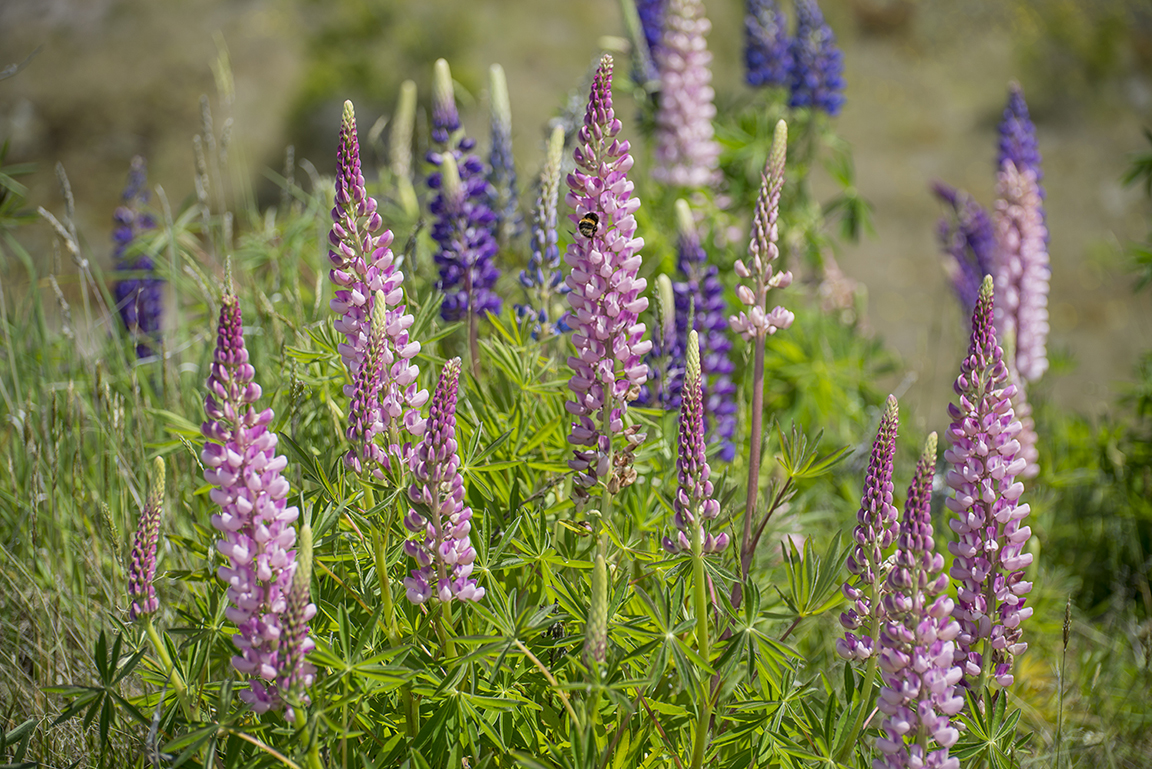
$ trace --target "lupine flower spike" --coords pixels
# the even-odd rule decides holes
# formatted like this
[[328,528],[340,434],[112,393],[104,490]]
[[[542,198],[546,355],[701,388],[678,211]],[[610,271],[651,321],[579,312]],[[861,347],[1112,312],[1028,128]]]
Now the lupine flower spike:
[[504,69],[498,64],[492,64],[489,71],[489,87],[491,134],[489,185],[490,198],[489,206],[496,216],[495,231],[498,243],[504,248],[512,238],[519,235],[523,228],[523,221],[518,208],[518,188],[512,147],[510,102]]
[[116,271],[134,271],[146,273],[143,277],[129,278],[115,282],[113,289],[116,305],[125,328],[136,341],[137,358],[144,358],[154,354],[153,346],[159,342],[163,310],[163,280],[154,277],[154,261],[148,254],[140,253],[133,256],[128,253],[134,241],[156,226],[152,217],[144,210],[149,198],[145,160],[138,156],[132,159],[127,184],[122,195],[122,205],[117,208],[114,215],[115,227],[113,234],[115,245],[113,259]]
[[720,147],[714,136],[712,121],[716,113],[710,68],[711,56],[704,39],[711,27],[700,0],[669,0],[666,8],[661,43],[654,56],[661,85],[655,132],[656,145],[653,178],[662,183],[695,189],[715,185],[719,179],[718,166]]
[[886,618],[884,604],[880,599],[884,582],[884,552],[896,539],[898,514],[893,504],[893,465],[898,425],[898,406],[896,398],[890,395],[873,445],[861,503],[857,517],[858,523],[853,534],[855,544],[847,559],[846,566],[853,577],[843,584],[842,592],[850,603],[849,609],[839,617],[846,633],[836,644],[837,652],[846,659],[866,660],[875,653],[877,635]]
[[[397,270],[390,246],[393,236],[383,225],[374,199],[367,194],[361,167],[354,112],[351,102],[345,102],[339,149],[333,224],[329,237],[330,280],[337,288],[330,306],[338,315],[334,328],[346,338],[338,347],[352,383],[344,385],[344,394],[353,401],[349,432],[354,451],[347,456],[348,467],[358,472],[367,469],[376,472],[386,466],[386,454],[407,458],[411,452],[411,439],[424,433],[419,410],[428,399],[428,392],[417,388],[418,369],[411,361],[420,350],[420,343],[409,339],[408,330],[414,321],[403,303],[403,273]],[[377,328],[375,352],[369,352],[374,317]],[[384,447],[373,448],[377,435],[386,438]]]
[[[307,661],[307,654],[316,647],[314,640],[310,637],[308,623],[317,613],[317,608],[310,600],[313,536],[311,526],[303,525],[300,530],[295,570],[285,601],[281,659],[281,673],[278,683],[281,696],[288,704],[308,704],[307,690],[315,679],[315,667]],[[290,721],[294,721],[295,716],[293,708],[287,708],[285,716]]]
[[692,539],[696,533],[696,527],[704,527],[701,550],[703,554],[718,553],[727,547],[730,536],[726,533],[712,534],[707,532],[705,522],[714,520],[720,512],[720,504],[713,496],[713,485],[710,479],[711,470],[706,458],[704,434],[704,409],[699,335],[693,330],[688,336],[686,372],[683,385],[680,417],[677,468],[679,488],[676,496],[674,521],[678,531],[675,539],[665,537],[661,543],[669,553],[692,552]]
[[566,294],[569,290],[564,283],[564,275],[560,263],[557,226],[557,208],[560,173],[565,134],[563,126],[554,127],[549,141],[545,163],[540,175],[539,192],[534,209],[530,242],[531,252],[527,268],[520,273],[520,281],[530,296],[530,303],[516,306],[520,316],[534,315],[533,332],[535,338],[545,338],[569,329],[563,317],[559,317],[552,306],[554,297]]
[[1028,108],[1020,85],[1014,82],[1009,85],[1009,96],[999,128],[999,140],[996,164],[998,170],[1002,169],[1006,161],[1010,161],[1022,173],[1026,170],[1033,170],[1035,177],[1041,198],[1045,197],[1044,191],[1040,186],[1043,176],[1035,126],[1031,120]]
[[945,270],[949,277],[955,293],[968,317],[973,310],[984,276],[992,273],[997,259],[997,243],[992,221],[987,211],[967,193],[939,182],[932,187],[937,197],[952,209],[954,216],[941,218],[938,227],[939,239],[946,255]]
[[231,660],[237,671],[248,677],[249,688],[238,695],[258,713],[282,707],[276,682],[282,674],[280,647],[287,594],[294,572],[297,508],[286,505],[290,485],[281,475],[287,464],[286,457],[276,455],[277,436],[267,428],[274,418],[271,408],[258,412],[254,406],[262,394],[244,344],[240,308],[236,297],[228,294],[222,300],[216,348],[207,385],[205,411],[208,419],[201,428],[206,441],[201,457],[205,480],[214,487],[209,496],[221,509],[212,516],[212,524],[222,535],[215,548],[229,562],[218,569],[218,577],[228,585],[229,606],[224,615],[238,627],[233,640],[242,653]]
[[776,0],[747,0],[745,22],[745,45],[744,52],[747,84],[754,87],[789,87],[791,78],[791,41],[788,35],[787,22]]
[[409,218],[415,219],[419,213],[419,206],[412,180],[412,140],[417,98],[417,86],[412,80],[406,80],[401,84],[400,93],[393,119],[389,137],[389,156],[391,171],[398,188],[398,194],[402,207]]
[[588,224],[568,249],[565,261],[572,269],[567,279],[575,353],[567,360],[573,371],[569,384],[573,397],[565,406],[574,419],[569,436],[576,457],[568,463],[576,471],[574,493],[578,501],[586,500],[590,489],[603,479],[610,494],[633,482],[636,473],[629,465],[629,450],[613,455],[612,435],[624,433],[630,449],[644,438],[632,427],[623,427],[628,404],[636,398],[649,373],[643,358],[653,346],[645,339],[646,327],[639,319],[649,302],[642,295],[647,282],[638,276],[643,239],[636,237],[635,213],[641,202],[632,196],[633,184],[626,176],[633,163],[628,142],[616,138],[623,125],[614,115],[611,96],[612,58],[605,54],[594,77],[585,118],[574,153],[577,168],[567,179],[569,190],[565,200],[575,212],[570,219],[578,226],[582,220]]
[[404,519],[405,526],[415,537],[405,541],[405,552],[419,564],[404,581],[408,599],[415,604],[423,603],[434,595],[442,602],[481,600],[486,592],[471,576],[476,555],[469,538],[472,511],[464,502],[465,491],[461,472],[455,431],[460,359],[454,358],[445,364],[432,399],[425,435],[413,462],[414,481],[409,489],[409,498],[414,506]]
[[792,40],[790,50],[791,58],[790,107],[807,107],[826,112],[829,116],[836,116],[844,102],[843,92],[845,85],[842,75],[843,65],[842,54],[836,44],[835,35],[825,20],[816,0],[796,0],[795,7],[797,22],[795,35]]
[[128,593],[131,601],[129,616],[133,621],[143,615],[154,613],[159,607],[153,583],[157,562],[157,550],[165,493],[165,467],[163,459],[158,457],[154,461],[150,481],[150,489],[140,516],[134,538],[130,564]]
[[936,462],[937,435],[933,433],[929,436],[909,490],[893,568],[888,574],[884,602],[886,620],[878,637],[878,655],[883,684],[876,707],[887,716],[881,725],[883,735],[875,743],[883,755],[874,762],[873,769],[905,769],[911,767],[935,767],[939,769],[959,769],[959,758],[948,756],[948,750],[960,736],[949,718],[961,711],[965,700],[954,691],[962,673],[954,663],[954,640],[960,627],[952,617],[953,600],[942,594],[950,582],[943,572],[944,557],[936,552],[931,521],[931,494]]
[[1021,623],[1033,613],[1024,603],[1032,584],[1024,581],[1024,569],[1032,562],[1032,555],[1023,551],[1032,531],[1022,524],[1031,508],[1019,502],[1024,486],[1015,479],[1026,468],[1026,460],[1019,456],[1021,423],[1014,414],[1011,400],[1015,393],[993,325],[993,281],[990,275],[984,281],[973,316],[970,348],[954,387],[959,402],[950,406],[952,422],[948,432],[953,446],[944,453],[951,467],[946,479],[954,494],[945,503],[955,516],[949,522],[958,539],[948,545],[955,558],[950,573],[958,588],[954,616],[962,627],[956,642],[956,662],[962,669],[966,686],[981,688],[990,676],[1002,687],[1011,686],[1013,660],[1028,647],[1022,639]]

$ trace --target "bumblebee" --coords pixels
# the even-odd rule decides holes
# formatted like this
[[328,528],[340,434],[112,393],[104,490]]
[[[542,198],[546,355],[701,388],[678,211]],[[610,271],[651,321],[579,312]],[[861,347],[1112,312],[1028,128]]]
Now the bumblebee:
[[600,221],[598,215],[592,212],[588,212],[579,220],[578,227],[580,233],[585,237],[591,239],[596,233],[598,229]]

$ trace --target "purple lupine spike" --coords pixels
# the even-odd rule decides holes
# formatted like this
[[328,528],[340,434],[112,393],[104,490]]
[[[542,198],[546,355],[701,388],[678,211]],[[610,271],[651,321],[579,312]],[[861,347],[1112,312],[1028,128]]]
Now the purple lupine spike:
[[[659,371],[651,363],[664,355],[674,361],[682,361],[691,317],[693,329],[700,333],[706,432],[709,442],[720,444],[719,459],[730,462],[735,456],[734,434],[736,425],[736,387],[731,378],[735,366],[728,356],[732,345],[727,333],[728,322],[724,315],[727,305],[724,296],[725,289],[718,276],[718,267],[710,264],[687,202],[679,199],[676,204],[679,228],[678,247],[678,273],[682,279],[671,284],[674,297],[674,332],[667,345],[662,338],[655,342],[649,358],[651,371]],[[654,394],[653,388],[642,389],[640,404],[658,403],[665,409],[679,408],[683,369],[670,365],[665,379]]]
[[1022,640],[1021,622],[1031,616],[1032,609],[1024,605],[1032,584],[1024,581],[1024,569],[1032,562],[1032,555],[1023,551],[1031,529],[1021,524],[1030,511],[1029,504],[1019,504],[1024,485],[1015,479],[1027,467],[1017,438],[1022,426],[1014,413],[1011,400],[1015,393],[993,323],[993,281],[990,275],[984,280],[973,316],[970,348],[954,387],[959,402],[950,406],[952,447],[944,453],[951,468],[945,479],[955,493],[945,503],[955,516],[949,523],[959,539],[948,546],[955,558],[949,574],[957,584],[957,598],[954,616],[962,627],[956,643],[956,662],[962,669],[967,686],[981,687],[989,676],[1004,688],[1012,684],[1011,670],[1014,659],[1028,647]]
[[[310,591],[313,537],[311,526],[306,524],[301,526],[295,567],[290,587],[285,598],[280,674],[278,684],[281,698],[290,705],[311,703],[305,691],[314,683],[316,669],[307,659],[307,655],[315,648],[315,642],[310,636],[308,623],[317,613],[317,607],[310,601]],[[294,708],[290,707],[286,711],[286,718],[291,722],[295,720]]]
[[968,193],[937,182],[933,187],[934,194],[952,209],[954,217],[941,218],[939,225],[939,238],[947,256],[945,267],[957,296],[966,314],[970,315],[975,305],[984,276],[992,273],[996,261],[997,245],[991,217]]
[[490,107],[491,143],[489,162],[489,207],[496,216],[494,229],[499,243],[504,246],[523,231],[523,219],[519,213],[517,179],[512,147],[510,103],[507,82],[503,68],[498,63],[490,66],[489,87]]
[[674,521],[678,531],[676,538],[663,537],[662,545],[669,553],[692,552],[692,542],[696,526],[704,527],[701,550],[705,554],[722,552],[729,542],[729,535],[723,532],[716,534],[708,533],[705,522],[716,518],[720,511],[720,503],[713,498],[713,484],[709,479],[711,471],[706,457],[704,434],[704,402],[703,398],[700,343],[698,333],[694,330],[688,334],[686,372],[682,391],[677,462],[679,489],[674,503],[675,511]]
[[653,61],[662,44],[663,33],[666,9],[669,0],[634,0],[646,43]]
[[623,426],[628,404],[636,398],[649,373],[643,359],[653,344],[645,339],[646,325],[638,319],[649,303],[641,294],[648,284],[638,276],[644,239],[636,237],[635,213],[641,202],[632,196],[633,184],[626,175],[633,164],[629,143],[616,138],[622,127],[612,108],[611,89],[613,61],[607,53],[602,58],[593,80],[587,110],[574,153],[577,169],[566,177],[569,189],[565,200],[575,212],[570,218],[574,225],[585,223],[580,235],[569,247],[564,260],[571,270],[567,278],[575,354],[567,358],[573,373],[569,385],[574,398],[565,404],[573,419],[568,441],[576,447],[570,465],[576,471],[574,494],[579,501],[586,499],[589,489],[604,479],[611,494],[635,478],[634,469],[610,466],[628,452],[613,457],[612,436],[624,432],[630,444],[639,436]]
[[750,264],[746,265],[743,260],[737,260],[733,268],[738,276],[748,282],[737,287],[737,295],[749,309],[729,318],[730,326],[746,340],[763,339],[779,330],[788,328],[794,320],[794,314],[779,305],[770,312],[766,311],[767,293],[772,288],[785,288],[792,283],[791,271],[774,272],[773,263],[779,258],[777,221],[786,160],[787,126],[781,119],[776,126],[772,146],[763,175],[753,222],[753,230],[749,246]]
[[440,58],[434,63],[433,102],[431,135],[436,144],[448,146],[455,134],[461,127],[449,66],[446,60]]
[[661,43],[653,57],[660,77],[661,90],[655,120],[655,160],[652,177],[662,183],[690,188],[713,187],[720,180],[719,163],[720,144],[715,140],[712,121],[716,113],[710,66],[712,57],[705,38],[712,25],[705,16],[701,0],[669,0],[666,8]]
[[892,502],[893,492],[892,474],[898,423],[898,404],[896,398],[890,394],[873,445],[860,508],[857,516],[858,522],[853,535],[855,544],[846,561],[847,570],[854,576],[844,583],[842,592],[851,604],[847,612],[841,614],[840,621],[846,632],[836,643],[837,652],[846,659],[866,660],[875,653],[877,635],[887,618],[881,598],[884,582],[884,551],[891,545],[897,534],[897,512]]
[[997,200],[993,216],[998,252],[994,274],[996,295],[995,320],[997,338],[1009,342],[1015,348],[1009,364],[1025,382],[1038,380],[1047,369],[1046,340],[1049,328],[1047,304],[1050,270],[1047,248],[1047,230],[1044,224],[1041,200],[1035,172],[1028,168],[1019,168],[1007,159],[998,174]]
[[911,767],[936,767],[940,769],[959,769],[959,759],[948,755],[948,749],[958,741],[959,733],[949,718],[962,710],[965,700],[954,691],[962,673],[954,663],[954,641],[960,625],[952,618],[953,600],[942,594],[949,584],[942,555],[936,552],[931,521],[931,491],[936,462],[937,435],[931,432],[918,463],[908,495],[893,567],[888,576],[883,600],[886,619],[878,638],[878,660],[883,683],[876,707],[886,715],[876,746],[883,755],[874,762],[873,769],[907,769]]
[[747,84],[754,87],[788,87],[790,83],[792,63],[791,54],[791,41],[788,35],[786,20],[776,0],[746,0],[744,57],[746,70],[745,76]]
[[382,381],[388,369],[383,357],[389,352],[386,322],[386,297],[382,291],[377,291],[375,295],[365,356],[354,377],[353,390],[349,410],[349,424],[346,434],[351,446],[345,457],[346,466],[358,474],[366,469],[379,479],[383,479],[382,469],[388,465],[385,452],[375,441],[385,430],[380,400]]
[[458,357],[445,363],[432,400],[425,435],[413,461],[414,481],[409,489],[409,498],[414,506],[404,519],[405,526],[416,537],[405,542],[404,551],[419,564],[404,581],[407,597],[413,604],[421,604],[434,595],[442,602],[481,600],[486,592],[471,576],[477,554],[469,539],[472,511],[464,502],[465,493],[455,433],[457,396],[461,362]]
[[[354,400],[360,380],[371,382],[377,390],[360,405],[368,407],[357,412],[361,425],[350,425],[349,436],[360,456],[380,460],[369,445],[377,435],[387,436],[386,453],[405,458],[412,452],[409,436],[419,437],[424,429],[419,410],[428,399],[428,392],[417,388],[418,367],[412,361],[420,349],[420,343],[409,339],[408,331],[414,320],[404,304],[403,273],[397,270],[390,247],[393,235],[383,224],[374,199],[367,193],[360,160],[353,104],[345,101],[338,154],[339,165],[329,241],[330,279],[337,289],[329,306],[339,315],[334,328],[346,338],[338,348],[352,382],[344,386],[344,395]],[[384,333],[373,365],[380,371],[362,371],[368,351],[376,301],[384,301],[382,324]],[[352,429],[359,431],[354,439]]]
[[835,35],[825,20],[816,0],[796,0],[795,7],[797,21],[796,32],[791,42],[791,95],[789,107],[807,107],[821,110],[832,116],[836,116],[844,103],[843,91],[846,86],[842,76],[843,65],[842,54],[836,44]]
[[262,395],[244,345],[240,306],[235,296],[226,294],[221,304],[217,341],[207,387],[205,411],[208,418],[201,428],[206,441],[201,455],[205,480],[214,487],[208,495],[221,511],[212,516],[212,524],[222,535],[215,550],[229,562],[216,572],[227,585],[230,605],[224,615],[238,627],[233,641],[242,653],[231,660],[236,670],[248,677],[249,688],[238,695],[258,713],[280,708],[283,703],[275,683],[281,672],[279,653],[286,593],[292,581],[298,508],[286,505],[290,484],[281,476],[288,459],[276,455],[277,436],[267,428],[274,416],[270,408],[257,413],[254,405]]
[[158,457],[154,461],[150,482],[150,490],[140,514],[133,542],[129,572],[128,594],[131,601],[129,617],[132,621],[143,615],[154,613],[159,607],[153,583],[156,571],[160,524],[165,494],[165,467],[163,459]]
[[[999,127],[998,155],[996,161],[997,170],[1002,169],[1006,161],[1010,161],[1021,173],[1027,170],[1033,170],[1038,188],[1043,175],[1035,127],[1030,117],[1021,86],[1015,82],[1009,84],[1009,96]],[[1040,198],[1044,197],[1043,189],[1040,187]]]
[[533,338],[543,338],[569,330],[566,322],[552,307],[554,297],[566,294],[570,289],[565,285],[558,245],[557,208],[560,173],[565,134],[563,126],[556,125],[549,140],[545,163],[540,175],[539,192],[533,212],[533,222],[530,242],[531,252],[527,268],[520,273],[520,281],[530,296],[530,302],[516,307],[519,316],[529,314],[534,317]]
[[116,271],[145,272],[147,276],[130,278],[118,281],[113,285],[113,293],[120,316],[127,332],[135,338],[137,358],[145,358],[154,354],[153,346],[159,343],[163,311],[163,280],[155,277],[155,268],[153,258],[146,253],[128,254],[129,248],[137,238],[156,227],[154,219],[145,210],[149,197],[145,159],[137,155],[131,162],[127,184],[122,195],[122,205],[115,210],[113,238],[115,245],[113,259]]

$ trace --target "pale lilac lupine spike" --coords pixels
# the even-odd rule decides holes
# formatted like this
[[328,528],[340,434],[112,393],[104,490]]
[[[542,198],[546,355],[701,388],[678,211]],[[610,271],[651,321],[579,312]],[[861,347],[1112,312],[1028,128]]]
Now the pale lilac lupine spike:
[[772,145],[763,175],[752,227],[748,263],[738,259],[733,268],[744,282],[737,286],[737,295],[747,309],[729,319],[732,328],[746,340],[763,339],[779,330],[789,328],[795,316],[781,306],[767,311],[767,292],[773,288],[785,288],[792,283],[791,271],[773,272],[773,264],[779,257],[777,224],[780,197],[783,188],[787,143],[787,125],[781,119],[776,126]]
[[403,522],[414,537],[405,542],[405,551],[418,565],[404,581],[408,599],[415,604],[423,603],[434,595],[442,602],[481,600],[486,592],[472,576],[476,552],[470,543],[472,509],[464,503],[465,492],[456,439],[456,410],[461,361],[456,357],[444,365],[432,400],[424,438],[416,452],[413,462],[414,481],[408,490],[412,506]]
[[155,459],[150,480],[150,489],[140,515],[134,538],[129,569],[129,583],[128,592],[131,603],[129,616],[132,621],[143,615],[154,613],[159,607],[153,583],[156,571],[160,524],[165,494],[165,467],[163,459],[159,457]]
[[[309,652],[315,648],[315,642],[310,636],[308,623],[317,615],[317,607],[310,601],[310,591],[313,538],[311,526],[304,524],[300,530],[299,544],[293,577],[285,599],[280,674],[278,682],[280,697],[290,704],[310,704],[306,691],[315,679],[316,668],[306,659]],[[286,710],[286,719],[294,722],[295,715],[291,707]]]
[[[351,379],[344,387],[345,396],[355,399],[359,380],[378,381],[377,395],[370,402],[379,404],[377,420],[363,415],[364,422],[373,426],[373,436],[386,435],[385,452],[405,459],[411,454],[409,436],[419,437],[424,429],[419,410],[427,400],[429,394],[417,385],[418,368],[412,361],[420,350],[420,343],[409,339],[408,331],[414,320],[404,304],[403,273],[397,270],[390,246],[393,236],[383,225],[375,200],[368,195],[361,169],[354,111],[351,102],[345,101],[338,154],[339,161],[332,229],[329,236],[330,279],[337,288],[330,306],[338,315],[334,328],[346,338],[338,347]],[[374,307],[380,296],[386,307],[383,320],[384,337],[377,361],[379,372],[361,372],[368,350]]]
[[849,610],[841,614],[840,621],[846,632],[836,643],[837,652],[846,659],[866,660],[875,653],[876,637],[886,618],[882,601],[884,551],[891,546],[897,532],[897,512],[893,504],[893,466],[898,425],[898,404],[896,398],[890,394],[873,444],[860,507],[857,516],[858,522],[853,534],[855,544],[846,561],[847,570],[854,576],[844,583],[842,591],[850,603]]
[[720,145],[714,138],[712,120],[716,113],[710,66],[712,57],[705,38],[711,26],[700,0],[670,0],[665,10],[661,44],[653,53],[661,85],[659,104],[655,120],[656,160],[651,176],[659,182],[690,188],[700,188],[715,185],[721,176],[718,170]]
[[962,628],[956,640],[956,664],[961,666],[966,686],[980,686],[990,677],[1004,688],[1012,684],[1012,661],[1028,647],[1022,640],[1021,622],[1032,615],[1032,609],[1024,605],[1032,584],[1024,581],[1024,569],[1032,562],[1032,555],[1023,551],[1032,531],[1023,523],[1031,508],[1019,502],[1024,485],[1015,479],[1026,467],[1025,459],[1019,456],[1021,423],[1015,416],[1011,401],[1015,393],[993,323],[993,279],[986,277],[973,314],[971,344],[954,387],[959,402],[950,406],[952,422],[948,432],[953,446],[944,453],[951,468],[945,477],[954,494],[945,503],[954,516],[949,522],[958,539],[948,545],[955,558],[949,573],[958,586],[954,616]]
[[706,455],[706,444],[704,436],[704,410],[699,335],[694,329],[688,335],[686,371],[682,389],[677,463],[679,488],[674,503],[675,512],[674,521],[679,533],[675,539],[665,537],[661,543],[669,553],[692,552],[692,540],[697,525],[704,527],[702,552],[706,554],[722,552],[730,541],[728,533],[710,534],[704,522],[716,518],[720,511],[719,502],[713,498],[713,485],[710,479],[711,470]]
[[952,618],[953,600],[942,594],[950,582],[943,572],[944,558],[936,552],[931,521],[931,495],[936,463],[937,435],[932,433],[918,462],[905,507],[893,568],[888,574],[883,602],[887,619],[877,639],[878,659],[883,683],[876,706],[885,716],[876,745],[882,754],[873,762],[873,769],[906,769],[910,767],[938,767],[942,769],[959,769],[959,760],[947,753],[960,735],[949,719],[963,708],[964,699],[954,690],[962,675],[954,663],[954,641],[960,625]]
[[286,505],[290,486],[281,474],[287,464],[286,457],[276,455],[277,436],[267,428],[274,418],[271,408],[258,412],[254,405],[262,395],[244,345],[240,306],[235,296],[225,295],[221,304],[217,342],[207,386],[205,409],[208,419],[201,428],[206,440],[201,457],[205,480],[214,487],[208,495],[221,511],[212,516],[212,524],[223,536],[216,543],[217,552],[229,562],[218,569],[218,577],[227,584],[229,605],[224,615],[238,627],[233,641],[242,653],[232,658],[234,668],[248,678],[249,688],[238,695],[258,713],[283,707],[276,683],[282,669],[279,651],[286,592],[292,581],[297,508]]
[[1047,369],[1046,340],[1049,329],[1047,299],[1049,289],[1050,267],[1041,197],[1035,170],[1027,168],[1018,169],[1011,160],[1005,160],[998,175],[997,196],[993,217],[998,253],[994,270],[996,296],[995,321],[997,337],[1015,349],[1010,364],[1027,383],[1039,379]]
[[387,462],[383,449],[374,440],[384,432],[383,414],[380,404],[380,391],[387,367],[384,363],[384,357],[389,352],[386,328],[386,299],[382,291],[377,291],[375,297],[365,357],[354,378],[354,389],[349,409],[349,424],[346,435],[352,447],[345,456],[345,465],[358,474],[367,469],[378,478],[383,478],[382,468]]
[[626,451],[613,456],[612,436],[623,432],[631,445],[640,438],[623,424],[629,403],[636,398],[649,373],[644,358],[653,344],[645,338],[646,326],[639,319],[649,302],[642,294],[648,283],[638,276],[644,239],[636,237],[635,213],[641,202],[632,196],[633,184],[626,176],[633,164],[629,143],[616,138],[623,125],[613,112],[611,95],[612,57],[604,54],[596,72],[583,125],[578,134],[575,152],[576,170],[568,176],[566,202],[575,212],[570,218],[575,226],[585,217],[595,217],[590,237],[581,233],[569,247],[564,260],[571,270],[566,280],[575,353],[567,360],[573,372],[569,385],[574,398],[565,404],[573,419],[568,441],[576,447],[570,466],[576,471],[574,493],[578,499],[585,499],[589,489],[603,479],[612,493],[635,478],[635,471],[626,466],[609,466],[629,456]]

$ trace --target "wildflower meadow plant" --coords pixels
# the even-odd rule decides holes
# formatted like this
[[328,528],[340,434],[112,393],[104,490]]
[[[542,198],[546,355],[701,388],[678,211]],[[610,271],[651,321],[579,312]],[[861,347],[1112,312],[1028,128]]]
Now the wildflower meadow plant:
[[791,39],[788,34],[787,21],[776,0],[746,0],[744,49],[745,77],[747,84],[754,87],[780,87],[785,88],[790,87],[792,64]]
[[842,54],[836,43],[835,35],[825,20],[816,0],[795,0],[796,30],[790,45],[790,107],[805,107],[822,111],[831,116],[836,116],[843,105],[845,83],[842,75],[843,67]]
[[155,221],[145,208],[149,199],[146,164],[141,156],[132,159],[127,184],[122,194],[122,204],[115,210],[113,238],[115,245],[113,257],[116,270],[143,273],[139,276],[118,280],[113,287],[113,294],[122,323],[135,343],[137,357],[144,358],[155,354],[155,346],[159,343],[163,316],[163,280],[155,276],[155,269],[152,256],[139,250],[142,236],[156,227]]
[[561,162],[564,148],[564,130],[562,126],[555,126],[548,142],[546,158],[539,180],[539,192],[533,209],[530,242],[531,251],[526,269],[521,271],[519,279],[531,298],[528,303],[516,306],[518,314],[531,316],[533,320],[533,333],[542,339],[566,331],[568,327],[563,315],[553,306],[555,298],[566,294],[570,289],[565,285],[558,242],[557,209]]

